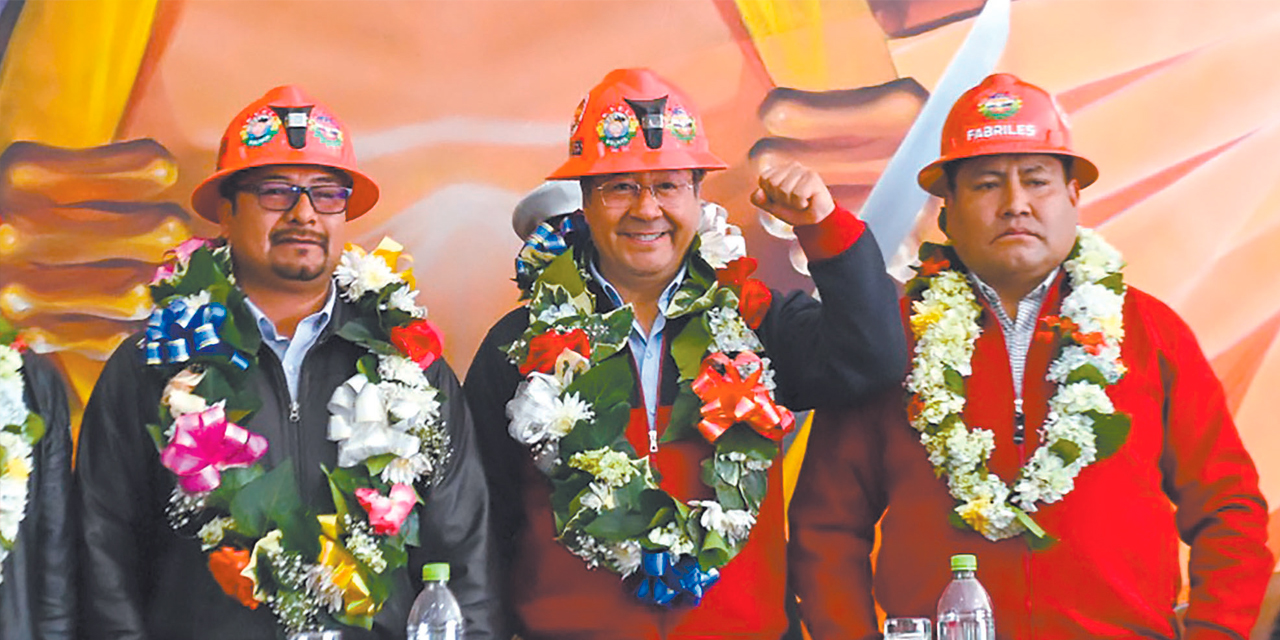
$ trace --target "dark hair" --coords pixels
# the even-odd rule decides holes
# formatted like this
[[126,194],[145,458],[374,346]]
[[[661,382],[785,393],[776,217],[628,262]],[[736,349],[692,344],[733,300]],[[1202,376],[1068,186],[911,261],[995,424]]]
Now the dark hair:
[[[956,188],[956,178],[960,165],[970,158],[963,158],[946,163],[942,166],[946,177],[948,192],[954,192]],[[1058,159],[1061,163],[1063,167],[1064,181],[1069,183],[1072,177],[1074,158],[1070,156],[1055,154],[1049,154]]]

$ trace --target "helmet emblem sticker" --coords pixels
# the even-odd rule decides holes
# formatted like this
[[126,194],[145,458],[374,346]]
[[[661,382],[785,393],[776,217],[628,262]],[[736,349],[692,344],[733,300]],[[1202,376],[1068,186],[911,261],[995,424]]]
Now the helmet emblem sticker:
[[242,127],[240,133],[240,137],[243,144],[252,147],[264,145],[277,135],[281,129],[282,124],[277,114],[269,108],[262,108],[250,116]]
[[682,106],[675,106],[670,112],[668,120],[668,128],[672,135],[681,141],[687,143],[692,141],[697,136],[696,122],[692,116]]
[[309,126],[311,132],[317,140],[326,146],[335,148],[343,146],[343,133],[337,122],[327,115],[316,115],[314,113],[310,119]]
[[989,119],[1002,120],[1012,117],[1020,111],[1023,102],[1018,96],[1003,92],[999,92],[991,95],[978,104],[978,110],[983,116]]
[[630,109],[621,105],[615,105],[603,114],[596,126],[596,131],[601,142],[610,149],[616,151],[626,148],[639,130],[639,122]]
[[577,106],[574,113],[569,132],[571,136],[575,135],[580,127],[588,100],[584,97]]

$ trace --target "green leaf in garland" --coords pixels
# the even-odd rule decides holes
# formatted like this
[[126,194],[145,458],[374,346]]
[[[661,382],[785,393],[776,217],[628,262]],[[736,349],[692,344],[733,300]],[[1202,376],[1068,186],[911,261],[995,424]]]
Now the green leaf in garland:
[[157,450],[163,450],[167,444],[167,440],[164,434],[164,430],[159,424],[150,423],[145,426],[148,432],[156,446]]
[[965,382],[960,373],[949,367],[945,367],[943,374],[944,384],[947,389],[960,396],[965,396]]
[[628,403],[631,396],[634,376],[629,359],[622,354],[604,361],[592,367],[585,373],[577,377],[566,389],[566,393],[577,393],[582,400],[598,408]]
[[740,489],[747,503],[748,507],[758,511],[767,493],[767,472],[763,471],[746,471],[743,475],[740,484]]
[[708,531],[706,536],[702,543],[702,548],[698,555],[698,560],[701,568],[721,567],[727,564],[734,554],[730,546],[718,532]]
[[371,478],[380,475],[387,465],[399,457],[394,454],[387,454],[377,455],[365,459],[363,463]]
[[686,381],[679,384],[667,426],[661,435],[660,442],[666,443],[682,440],[700,435],[696,427],[701,419],[701,407],[703,403],[692,390],[690,382]]
[[333,615],[334,620],[346,626],[363,629],[367,631],[371,631],[373,627],[373,617],[367,615],[357,616],[350,616],[342,613]]
[[603,361],[617,353],[626,346],[634,319],[634,312],[630,304],[610,310],[601,317],[601,330],[598,335],[593,335],[591,361],[597,363]]
[[343,522],[344,518],[355,508],[359,508],[358,504],[353,506],[347,502],[346,495],[354,495],[354,489],[367,485],[367,478],[359,478],[353,468],[338,467],[332,470],[322,464],[321,468],[326,477],[339,523]]
[[250,467],[241,467],[225,469],[221,473],[221,479],[219,487],[210,493],[206,499],[207,507],[229,511],[233,499],[245,486],[263,476],[265,472],[261,464],[256,464]]
[[705,355],[712,342],[712,338],[705,315],[693,319],[687,323],[684,329],[671,341],[671,353],[679,371],[679,379],[683,381],[695,379],[699,372]]
[[953,509],[948,512],[948,522],[955,528],[963,530],[974,531],[963,518]]
[[1050,452],[1055,454],[1062,460],[1064,464],[1069,465],[1079,458],[1081,451],[1079,446],[1075,443],[1069,440],[1058,439],[1054,444],[1049,447]]
[[723,509],[730,510],[734,509],[743,510],[747,508],[746,502],[737,486],[728,484],[721,480],[713,484],[716,494],[716,498]]
[[1106,458],[1117,452],[1127,439],[1131,426],[1131,420],[1129,415],[1122,413],[1115,413],[1105,414],[1091,411],[1086,413],[1094,419],[1093,429],[1098,460]]
[[777,443],[761,435],[753,429],[745,424],[739,423],[729,429],[716,440],[716,452],[717,456],[730,453],[742,453],[750,459],[758,461],[772,461],[777,456],[779,449]]
[[261,345],[262,339],[255,320],[245,303],[247,299],[244,293],[238,289],[233,289],[228,295],[227,307],[228,315],[218,335],[228,344],[243,354],[248,354],[249,360],[254,360]]
[[1071,371],[1066,378],[1065,384],[1071,384],[1082,381],[1091,383],[1104,388],[1109,384],[1106,378],[1098,368],[1092,364],[1084,364]]
[[376,384],[382,381],[381,377],[378,373],[378,359],[376,355],[370,354],[365,354],[358,359],[356,365],[357,371],[365,376],[371,383]]
[[539,277],[539,281],[553,283],[560,285],[572,296],[576,296],[586,291],[586,287],[579,272],[574,256],[574,250],[570,248],[552,260],[543,271]]
[[41,416],[34,412],[28,412],[23,424],[20,427],[20,434],[28,443],[33,445],[43,438],[46,432],[46,426],[44,421]]
[[705,288],[698,283],[687,278],[680,288],[673,295],[666,309],[665,314],[668,318],[676,318],[686,315],[704,311],[715,305],[717,297],[717,293],[720,288],[718,284],[713,283]]
[[[622,450],[625,441],[620,443],[630,418],[630,405],[624,403],[596,409],[596,420],[590,426],[581,423],[559,441],[560,458],[567,461],[573,454],[608,447]],[[625,449],[630,450],[630,446],[626,445]]]
[[740,478],[742,469],[742,465],[734,461],[718,456],[714,456],[714,463],[717,475],[721,482],[734,487],[738,485]]
[[647,534],[649,525],[660,510],[670,507],[671,497],[664,492],[656,490],[645,490],[638,495],[638,504],[633,505],[628,509],[620,508],[602,511],[600,515],[583,529],[587,534],[611,541],[621,541]]
[[338,335],[352,342],[365,346],[376,353],[384,355],[398,355],[399,351],[394,346],[388,342],[385,333],[375,320],[365,317],[360,317],[347,322],[337,331]]
[[285,461],[268,473],[247,484],[237,492],[230,506],[231,515],[237,521],[237,529],[250,537],[261,537],[273,526],[281,530],[285,546],[296,550],[308,557],[315,556],[319,551],[318,538],[320,534],[319,525],[315,518],[306,514],[297,492],[292,462]]
[[1123,275],[1118,272],[1109,274],[1096,282],[1118,295],[1124,295],[1125,289],[1123,279]]
[[571,513],[570,507],[587,488],[593,479],[591,475],[582,471],[562,466],[557,472],[553,485],[553,489],[550,499],[553,512],[557,515],[556,527],[558,532],[563,532],[564,523],[559,521],[560,514]]

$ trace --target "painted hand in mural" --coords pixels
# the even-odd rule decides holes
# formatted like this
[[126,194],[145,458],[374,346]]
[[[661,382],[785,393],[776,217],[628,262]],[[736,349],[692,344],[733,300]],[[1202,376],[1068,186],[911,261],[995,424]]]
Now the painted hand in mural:
[[81,150],[66,149],[28,142],[13,143],[0,158],[0,290],[0,314],[26,328],[33,346],[42,351],[70,351],[94,359],[104,359],[150,310],[147,285],[164,252],[189,235],[186,213],[176,204],[153,200],[175,182],[177,170],[173,157],[165,148],[152,140],[137,140]]

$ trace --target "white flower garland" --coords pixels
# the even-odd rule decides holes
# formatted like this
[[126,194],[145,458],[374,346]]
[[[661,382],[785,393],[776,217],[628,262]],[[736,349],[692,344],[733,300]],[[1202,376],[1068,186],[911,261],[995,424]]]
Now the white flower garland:
[[[26,423],[31,413],[25,403],[23,396],[25,387],[21,371],[22,365],[21,354],[10,345],[0,345],[0,426],[5,428],[0,432],[0,568],[13,547],[28,506],[29,486],[29,477],[33,467],[33,443],[18,432],[11,431],[10,427],[20,427]],[[3,583],[3,573],[0,569],[0,583]]]
[[[1105,387],[1118,381],[1126,373],[1120,352],[1124,334],[1122,313],[1125,287],[1119,276],[1124,261],[1119,253],[1092,230],[1078,228],[1076,257],[1064,262],[1071,292],[1062,301],[1061,317],[1073,324],[1068,333],[1089,338],[1086,345],[1078,339],[1067,342],[1049,368],[1046,379],[1059,385],[1050,400],[1041,435],[1041,444],[1031,455],[1011,488],[986,468],[995,444],[991,430],[966,427],[962,418],[966,401],[955,375],[966,378],[972,374],[971,358],[981,329],[978,320],[982,309],[963,272],[949,268],[932,277],[921,299],[912,303],[911,327],[917,339],[913,367],[905,386],[915,397],[911,424],[918,432],[936,471],[946,476],[951,496],[960,502],[954,511],[972,528],[994,542],[1030,531],[1038,537],[1044,535],[1026,513],[1036,512],[1036,503],[1053,504],[1070,492],[1079,473],[1099,457],[1094,415],[1116,414]],[[1082,378],[1078,375],[1090,367],[1101,375]]]

